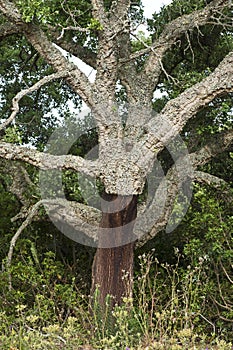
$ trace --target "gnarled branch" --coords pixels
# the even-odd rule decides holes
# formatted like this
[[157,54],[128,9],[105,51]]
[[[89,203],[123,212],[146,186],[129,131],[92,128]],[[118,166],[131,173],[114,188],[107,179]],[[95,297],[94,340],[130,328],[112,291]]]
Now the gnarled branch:
[[194,168],[196,168],[199,166],[206,164],[209,160],[213,158],[220,153],[221,153],[230,148],[230,147],[233,143],[233,130],[228,130],[221,133],[212,136],[207,144],[199,150],[190,154],[189,156],[190,160],[191,161]]
[[25,23],[22,18],[19,11],[15,5],[11,2],[7,0],[0,0],[0,10],[9,21],[19,27],[24,34],[28,40],[45,60],[49,64],[58,72],[68,71],[68,74],[66,80],[76,93],[78,93],[81,97],[90,107],[95,105],[95,104],[92,98],[92,85],[89,81],[87,76],[79,70],[77,66],[64,57],[60,50],[50,41],[41,27],[32,23]]
[[73,170],[83,173],[90,176],[94,177],[98,175],[97,165],[95,161],[90,161],[78,156],[68,155],[54,155],[37,151],[37,150],[4,142],[0,142],[0,158],[12,160],[22,161],[32,165],[42,170],[56,169]]
[[222,61],[216,69],[207,77],[200,82],[189,88],[182,93],[176,98],[169,101],[160,113],[153,118],[144,126],[144,130],[146,130],[146,135],[141,137],[140,143],[135,148],[135,154],[139,154],[139,148],[141,153],[138,164],[151,164],[152,159],[177,135],[182,131],[189,119],[194,118],[199,110],[200,110],[217,97],[229,93],[233,91],[233,52],[230,52]]
[[186,33],[190,30],[197,28],[204,25],[208,23],[215,13],[218,13],[226,8],[231,6],[230,0],[213,0],[203,9],[195,11],[190,14],[179,17],[172,21],[166,25],[158,40],[157,40],[149,47],[132,55],[131,59],[147,53],[149,54],[143,70],[142,77],[151,81],[151,87],[153,90],[157,83],[161,72],[163,68],[162,65],[162,60],[164,55],[181,36],[182,34]]
[[68,73],[65,71],[61,72],[58,72],[44,77],[32,86],[26,89],[22,90],[18,93],[16,95],[12,100],[12,112],[10,116],[1,124],[0,125],[0,130],[4,129],[14,120],[16,116],[19,111],[19,101],[26,95],[37,90],[41,87],[49,82],[53,81],[52,80],[66,77]]
[[[149,206],[144,208],[141,212],[135,227],[135,234],[139,237],[138,246],[142,246],[147,241],[155,237],[155,235],[166,227],[170,217],[175,201],[180,189],[180,185],[177,181],[176,164],[168,171],[166,178],[162,179],[152,201]],[[214,136],[210,139],[208,144],[198,151],[190,154],[186,156],[193,167],[194,172],[190,171],[191,179],[189,180],[201,180],[208,184],[211,184],[217,187],[223,186],[229,189],[229,185],[223,180],[210,174],[195,170],[199,166],[208,163],[210,159],[223,152],[231,146],[233,142],[233,130],[228,130],[226,131]],[[183,161],[180,162],[185,162],[185,158]],[[231,194],[230,199],[232,200]]]

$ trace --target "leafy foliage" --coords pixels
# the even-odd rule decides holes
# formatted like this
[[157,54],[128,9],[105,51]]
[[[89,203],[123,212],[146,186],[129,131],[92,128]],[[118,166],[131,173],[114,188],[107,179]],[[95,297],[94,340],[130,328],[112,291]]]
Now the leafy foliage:
[[21,11],[23,18],[26,22],[31,22],[37,20],[43,23],[57,24],[61,25],[61,24],[65,23],[69,25],[71,22],[66,23],[67,17],[72,21],[72,17],[75,20],[80,21],[80,25],[82,25],[90,19],[90,10],[91,8],[90,1],[79,1],[78,9],[76,2],[71,0],[62,2],[59,0],[51,1],[37,0],[30,1],[26,0],[17,0],[16,3]]

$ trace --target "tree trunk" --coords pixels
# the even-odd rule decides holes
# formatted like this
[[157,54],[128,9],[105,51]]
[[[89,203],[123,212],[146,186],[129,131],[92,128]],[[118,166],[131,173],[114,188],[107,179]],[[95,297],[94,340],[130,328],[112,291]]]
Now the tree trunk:
[[99,290],[99,304],[104,307],[107,294],[108,295],[112,296],[112,303],[120,305],[122,302],[122,297],[132,297],[134,248],[136,238],[133,235],[133,228],[137,213],[137,196],[125,196],[109,195],[105,193],[103,197],[104,201],[102,208],[102,218],[100,226],[100,248],[97,248],[93,263],[92,272],[92,296],[97,287]]

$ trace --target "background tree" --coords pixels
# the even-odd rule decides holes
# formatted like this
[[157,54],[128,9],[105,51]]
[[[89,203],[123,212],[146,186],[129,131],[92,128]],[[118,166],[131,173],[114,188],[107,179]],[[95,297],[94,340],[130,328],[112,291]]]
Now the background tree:
[[[16,238],[38,212],[40,205],[46,204],[52,220],[83,230],[85,239],[97,247],[92,270],[92,292],[98,286],[100,290],[100,301],[103,305],[107,294],[114,295],[116,303],[121,303],[123,297],[132,295],[133,255],[136,243],[142,245],[169,226],[182,209],[187,198],[183,198],[181,207],[175,205],[179,196],[181,187],[186,188],[190,181],[212,184],[218,187],[230,181],[219,179],[208,165],[222,153],[230,163],[229,152],[233,135],[231,127],[233,79],[232,68],[232,25],[231,2],[222,0],[185,2],[175,1],[149,22],[152,34],[148,40],[137,36],[134,29],[142,19],[140,5],[129,1],[109,1],[93,0],[89,2],[36,1],[29,5],[23,1],[0,1],[1,19],[0,31],[3,67],[2,78],[2,122],[0,129],[4,131],[4,139],[0,144],[0,157],[13,167],[12,160],[29,164],[42,170],[59,170],[77,172],[98,179],[103,200],[101,209],[89,206],[80,198],[70,202],[52,197],[46,200],[38,194],[32,198],[26,188],[34,187],[29,176],[21,166],[17,172],[11,170],[18,183],[11,192],[17,195],[22,206],[19,217],[25,219],[11,244],[10,258]],[[91,160],[85,159],[83,154],[63,156],[61,143],[58,155],[41,152],[56,123],[63,126],[63,137],[67,129],[67,102],[70,98],[78,109],[81,99],[89,106],[92,112],[98,137],[98,158]],[[70,59],[69,55],[76,56],[96,70],[95,82],[91,83],[86,75]],[[156,180],[152,198],[147,194],[146,180],[154,165]],[[192,169],[177,181],[177,163]],[[188,148],[189,155],[179,150],[179,133],[183,136]],[[162,178],[155,160],[160,159],[166,178]],[[55,107],[63,118],[47,113]],[[178,148],[179,160],[168,155]],[[157,208],[161,199],[165,200],[161,212]],[[165,95],[156,99],[155,91],[161,91]],[[38,150],[22,146],[28,143],[36,146]],[[118,108],[119,99],[127,104]],[[166,183],[167,193],[166,199],[163,190]],[[17,127],[10,124],[17,119]],[[19,110],[20,99],[23,105]]]

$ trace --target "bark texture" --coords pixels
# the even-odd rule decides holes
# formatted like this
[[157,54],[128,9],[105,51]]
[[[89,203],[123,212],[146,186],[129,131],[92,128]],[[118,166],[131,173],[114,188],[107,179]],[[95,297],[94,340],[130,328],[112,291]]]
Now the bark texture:
[[[106,295],[112,295],[114,304],[121,304],[123,297],[130,297],[132,292],[133,274],[134,243],[133,228],[137,213],[137,196],[118,196],[104,194],[105,202],[102,209],[102,219],[100,225],[100,242],[110,246],[106,248],[97,248],[93,263],[92,276],[92,295],[96,289],[99,289],[99,302],[104,307]],[[131,242],[125,245],[121,245],[124,241],[126,235]],[[106,203],[109,202],[109,207]]]

